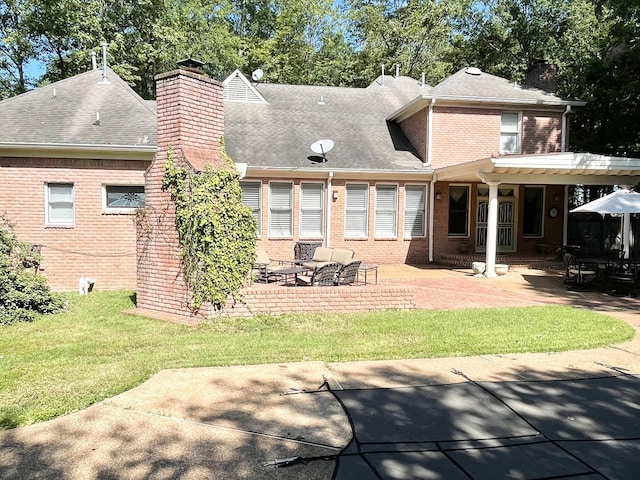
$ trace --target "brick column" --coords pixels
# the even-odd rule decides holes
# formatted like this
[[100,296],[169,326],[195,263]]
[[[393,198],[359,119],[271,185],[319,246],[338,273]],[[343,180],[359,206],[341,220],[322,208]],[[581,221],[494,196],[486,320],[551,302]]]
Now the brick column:
[[[202,171],[206,164],[218,164],[220,156],[220,140],[224,131],[222,84],[191,70],[176,70],[156,76],[157,96],[157,153],[145,176],[145,209],[138,222],[137,239],[137,308],[142,312],[147,312],[155,316],[171,318],[175,316],[194,319],[189,307],[189,293],[183,277],[179,242],[175,224],[175,205],[168,193],[162,190],[162,183],[169,146],[173,152],[173,160],[176,165],[188,165],[196,171]],[[201,319],[209,315],[208,309],[202,308],[197,316]]]

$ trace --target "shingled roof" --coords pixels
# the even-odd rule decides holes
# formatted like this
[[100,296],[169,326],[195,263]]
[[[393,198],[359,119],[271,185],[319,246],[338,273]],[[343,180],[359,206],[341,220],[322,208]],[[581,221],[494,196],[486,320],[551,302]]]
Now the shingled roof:
[[[228,152],[235,162],[246,163],[251,167],[287,169],[409,170],[422,168],[422,163],[406,138],[396,124],[386,121],[386,116],[419,94],[421,86],[417,81],[405,77],[396,79],[389,76],[381,87],[379,79],[366,88],[354,88],[265,84],[252,85],[265,101],[257,102],[254,94],[250,101],[225,100],[225,144]],[[336,145],[326,156],[327,162],[323,164],[320,156],[311,151],[310,145],[320,139],[332,139]]]
[[102,70],[92,70],[48,85],[0,102],[0,144],[14,144],[76,146],[102,146],[106,149],[116,147],[153,147],[156,143],[156,124],[155,107],[142,99],[119,77],[107,67],[106,72],[107,83],[103,82]]

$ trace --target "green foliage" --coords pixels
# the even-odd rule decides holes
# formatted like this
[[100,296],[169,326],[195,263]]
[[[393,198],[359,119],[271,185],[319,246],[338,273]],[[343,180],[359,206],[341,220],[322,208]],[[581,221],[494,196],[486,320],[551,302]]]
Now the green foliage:
[[250,273],[255,261],[255,220],[251,210],[242,204],[242,194],[235,167],[225,152],[223,143],[220,152],[225,165],[215,168],[208,164],[203,172],[195,172],[186,165],[178,166],[174,163],[171,149],[166,164],[162,187],[173,195],[176,206],[176,226],[181,244],[184,276],[192,298],[192,308],[197,311],[206,301],[218,308],[223,308],[229,295],[238,301],[240,288]]
[[40,261],[39,255],[32,251],[31,247],[25,243],[18,241],[9,223],[4,217],[0,217],[0,325],[6,325],[18,322],[26,322],[34,320],[38,314],[53,313],[63,308],[65,304],[63,297],[50,291],[45,278],[31,270],[31,266]]

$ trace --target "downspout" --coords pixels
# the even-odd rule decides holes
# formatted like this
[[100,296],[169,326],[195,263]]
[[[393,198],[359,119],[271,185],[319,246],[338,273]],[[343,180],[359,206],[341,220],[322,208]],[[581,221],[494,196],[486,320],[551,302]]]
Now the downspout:
[[435,185],[437,181],[437,176],[434,172],[432,179],[430,183],[429,196],[429,235],[428,239],[429,257],[429,264],[434,262],[433,248],[434,242],[434,231],[435,193]]
[[432,144],[433,110],[436,103],[436,99],[432,97],[429,107],[428,115],[427,138],[427,150],[426,161],[424,166],[431,166],[432,162]]
[[566,152],[567,134],[567,116],[571,111],[571,105],[567,105],[565,110],[562,115],[561,134],[561,152]]
[[333,199],[332,190],[332,183],[333,171],[329,171],[328,175],[327,184],[327,204],[326,227],[326,247],[330,249],[331,243],[331,229],[332,197]]

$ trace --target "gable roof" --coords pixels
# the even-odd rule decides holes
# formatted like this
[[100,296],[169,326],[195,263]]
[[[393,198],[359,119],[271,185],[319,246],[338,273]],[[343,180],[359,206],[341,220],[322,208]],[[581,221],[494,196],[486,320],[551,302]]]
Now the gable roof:
[[503,78],[483,72],[476,68],[464,68],[449,77],[392,113],[388,118],[396,121],[404,119],[422,109],[426,108],[434,99],[437,104],[454,105],[458,104],[497,107],[531,108],[542,109],[563,110],[570,106],[584,106],[585,102],[573,100],[567,100],[542,90],[520,85]]
[[51,153],[55,149],[74,149],[97,152],[109,150],[116,151],[137,151],[154,152],[156,143],[156,123],[155,106],[144,100],[131,89],[120,77],[107,68],[106,73],[107,83],[102,81],[102,70],[92,70],[48,85],[0,102],[0,145],[3,149],[28,145]]
[[[414,170],[425,171],[422,163],[408,140],[396,124],[385,120],[389,114],[420,93],[420,83],[412,79],[396,80],[390,76],[383,87],[373,84],[366,88],[357,88],[264,84],[253,86],[267,103],[225,101],[225,143],[227,151],[235,162],[247,163],[250,169],[309,170],[325,171],[330,170],[368,171],[372,170],[401,171]],[[327,163],[310,149],[311,144],[321,139],[332,139],[335,147],[326,154]]]

